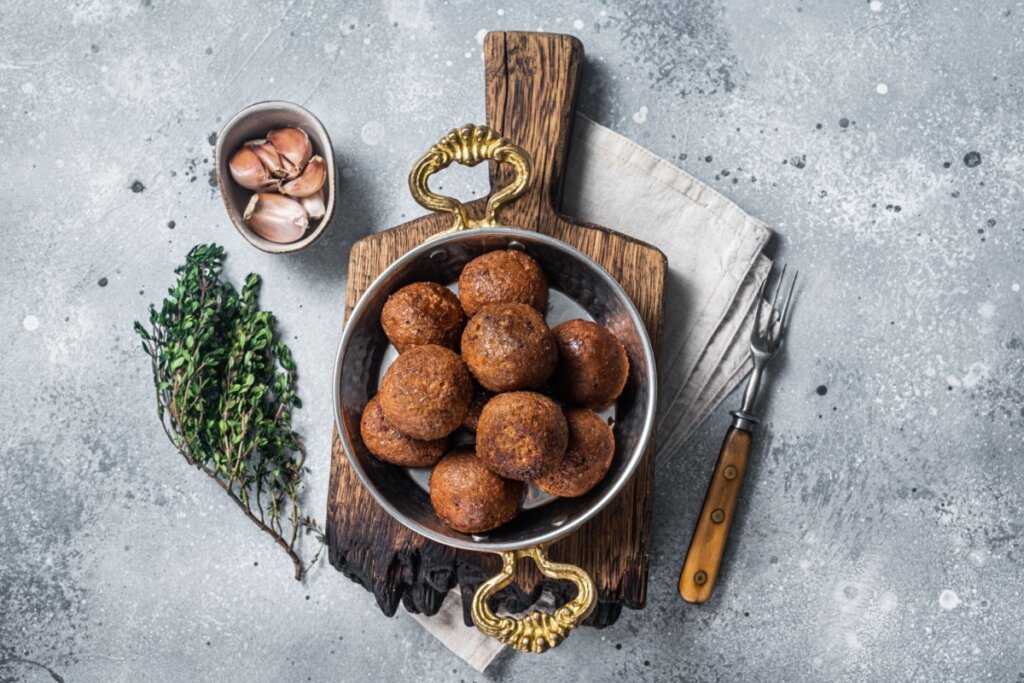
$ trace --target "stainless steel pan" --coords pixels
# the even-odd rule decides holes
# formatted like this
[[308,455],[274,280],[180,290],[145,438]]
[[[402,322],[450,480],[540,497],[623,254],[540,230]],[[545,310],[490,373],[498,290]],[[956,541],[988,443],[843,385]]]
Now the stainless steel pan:
[[[543,551],[546,545],[566,535],[595,515],[621,491],[643,456],[653,425],[656,403],[656,371],[653,350],[641,318],[621,286],[589,257],[560,241],[536,232],[500,225],[496,215],[501,206],[521,195],[531,181],[531,163],[525,152],[484,126],[466,126],[452,131],[419,160],[410,175],[410,188],[417,201],[431,209],[454,213],[455,226],[405,254],[378,277],[356,305],[345,328],[336,361],[334,406],[338,430],[345,452],[363,484],[386,511],[408,528],[438,543],[469,550],[499,553],[503,558],[503,571],[483,584],[473,598],[472,617],[480,630],[522,651],[541,652],[558,644],[592,612],[596,599],[593,581],[582,568],[548,561]],[[448,285],[456,281],[464,264],[488,250],[522,248],[540,264],[547,276],[554,300],[607,327],[625,346],[631,364],[627,386],[614,407],[615,458],[606,479],[581,498],[532,498],[514,520],[484,535],[467,535],[447,527],[434,512],[421,473],[381,462],[370,454],[361,441],[359,425],[362,409],[377,390],[382,371],[394,354],[380,325],[380,312],[389,295],[409,283],[428,280]],[[521,618],[494,615],[488,604],[489,598],[511,582],[515,560],[520,557],[531,557],[546,576],[574,581],[579,589],[577,597],[551,614],[536,611]],[[471,222],[460,202],[428,190],[427,177],[454,161],[472,166],[487,159],[510,163],[516,170],[516,181],[492,194],[483,220]]]

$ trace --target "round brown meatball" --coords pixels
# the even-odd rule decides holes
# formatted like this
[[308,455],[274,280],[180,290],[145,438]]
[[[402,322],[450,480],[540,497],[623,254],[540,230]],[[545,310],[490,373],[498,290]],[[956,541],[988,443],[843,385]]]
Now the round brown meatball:
[[534,259],[519,250],[511,249],[489,252],[471,261],[464,267],[459,279],[459,297],[466,314],[471,317],[487,304],[500,303],[522,303],[532,307],[541,313],[545,314],[548,298],[548,286],[546,276]]
[[466,416],[463,421],[462,426],[469,431],[476,432],[478,424],[479,418],[485,405],[495,394],[477,385]]
[[388,423],[381,410],[379,400],[376,396],[366,404],[360,422],[360,430],[363,442],[369,451],[380,460],[404,467],[426,467],[434,465],[446,452],[448,444],[448,437],[427,441],[414,439],[400,432]]
[[460,426],[467,412],[473,393],[472,379],[462,359],[450,349],[435,345],[415,346],[400,355],[387,370],[381,384],[379,395],[381,409],[386,420],[399,431],[415,439],[426,440],[438,439],[448,435]]
[[450,290],[435,282],[418,282],[403,287],[390,296],[383,307],[380,320],[385,333],[400,353],[411,347],[429,344],[455,348],[459,338],[465,319],[459,300]]
[[628,378],[629,362],[624,346],[605,328],[593,322],[577,319],[564,322],[552,330],[557,345],[559,360],[552,381],[556,394],[568,403],[585,408],[599,408],[607,406],[614,402],[622,392]]
[[567,497],[578,497],[588,492],[604,478],[610,468],[615,450],[614,436],[611,427],[596,413],[583,409],[571,409],[566,412],[569,435],[568,447],[564,458],[558,466],[545,475],[535,479],[534,483],[542,490],[554,496]]
[[445,456],[433,469],[429,484],[431,502],[437,514],[449,526],[464,533],[479,533],[494,529],[512,519],[516,514],[524,492],[524,486],[521,482],[509,480],[494,473],[484,465],[469,447],[454,450]]
[[512,392],[499,395],[490,400],[484,408],[478,423],[476,448],[479,458],[496,473],[508,478],[520,480],[533,479],[544,475],[558,466],[564,457],[568,443],[568,429],[565,416],[557,404],[548,397],[532,392]]
[[535,388],[545,382],[553,372],[558,360],[554,338],[540,314],[528,305],[516,303],[486,305],[469,321],[462,335],[461,344],[463,357],[478,382],[487,389],[498,392]]

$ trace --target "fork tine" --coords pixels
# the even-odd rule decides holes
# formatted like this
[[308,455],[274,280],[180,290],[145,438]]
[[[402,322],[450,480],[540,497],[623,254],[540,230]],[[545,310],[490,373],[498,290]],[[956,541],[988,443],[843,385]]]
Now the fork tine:
[[768,276],[763,280],[758,292],[757,299],[757,303],[755,311],[754,322],[752,329],[751,338],[752,342],[760,338],[760,326],[762,306],[764,301],[764,295],[768,280]]
[[778,306],[777,308],[778,299],[785,277],[788,264],[784,264],[783,269],[777,280],[772,302],[772,319],[778,314]]
[[780,339],[785,334],[788,324],[790,310],[790,306],[799,272],[800,271],[795,272],[790,285],[782,312],[779,335]]

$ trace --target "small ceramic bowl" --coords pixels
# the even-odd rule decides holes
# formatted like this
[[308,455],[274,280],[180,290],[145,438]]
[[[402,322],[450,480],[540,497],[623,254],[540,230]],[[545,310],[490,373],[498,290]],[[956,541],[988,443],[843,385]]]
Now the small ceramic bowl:
[[[324,126],[311,112],[296,104],[285,101],[267,101],[251,105],[242,110],[229,120],[219,134],[215,149],[216,176],[223,200],[232,223],[245,239],[260,250],[270,253],[288,253],[302,250],[320,238],[331,222],[335,206],[336,186],[336,173],[332,143]],[[264,239],[249,228],[243,220],[244,211],[254,192],[239,185],[231,176],[228,163],[232,155],[247,141],[264,137],[269,130],[293,126],[304,130],[309,136],[314,153],[324,157],[327,173],[325,184],[325,215],[318,223],[312,224],[299,240],[289,243],[278,243]]]

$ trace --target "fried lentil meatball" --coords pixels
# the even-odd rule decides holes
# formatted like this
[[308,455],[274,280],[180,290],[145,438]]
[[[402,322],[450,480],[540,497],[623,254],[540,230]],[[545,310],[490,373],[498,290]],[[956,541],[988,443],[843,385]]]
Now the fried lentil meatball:
[[559,360],[552,381],[556,394],[568,403],[583,408],[601,408],[609,405],[616,400],[624,388],[628,377],[629,361],[624,346],[605,328],[593,322],[578,319],[564,322],[552,330],[557,346]]
[[462,335],[461,346],[463,357],[478,382],[487,389],[496,392],[535,388],[545,382],[555,369],[558,359],[554,338],[541,315],[528,305],[519,303],[485,305],[468,323]]
[[519,250],[510,249],[489,252],[471,261],[464,267],[459,279],[459,297],[466,314],[472,318],[484,305],[495,303],[522,303],[530,306],[544,315],[548,299],[548,286],[546,276],[534,259]]
[[388,423],[403,433],[415,439],[426,440],[438,439],[448,435],[460,426],[467,412],[473,393],[472,379],[462,359],[450,349],[435,345],[425,345],[410,348],[396,359],[385,373],[379,393],[381,411]]
[[483,464],[470,447],[457,449],[444,456],[434,468],[429,483],[431,502],[437,514],[449,526],[464,533],[479,533],[494,529],[512,519],[516,514],[525,489],[522,483],[504,478],[494,473]]
[[451,348],[456,347],[465,319],[459,300],[450,290],[435,282],[418,282],[403,287],[390,296],[383,307],[380,318],[385,334],[400,353],[411,347],[429,344],[434,344]]
[[565,456],[560,464],[545,475],[535,479],[534,483],[542,490],[554,496],[567,497],[577,497],[586,494],[604,478],[610,468],[615,450],[614,434],[607,422],[594,412],[586,409],[571,409],[565,412],[570,436]]
[[463,421],[462,426],[466,429],[472,432],[476,432],[480,415],[485,405],[495,394],[477,385],[467,413]]
[[522,480],[532,479],[545,475],[560,464],[565,454],[569,436],[566,418],[557,404],[548,397],[532,392],[511,392],[497,395],[486,404],[478,422],[476,446],[478,457],[497,474],[511,479]]
[[447,437],[428,441],[414,439],[400,432],[387,422],[381,410],[379,400],[376,396],[366,404],[360,422],[360,430],[363,442],[369,451],[380,460],[404,467],[426,467],[434,465],[447,451],[448,441]]

